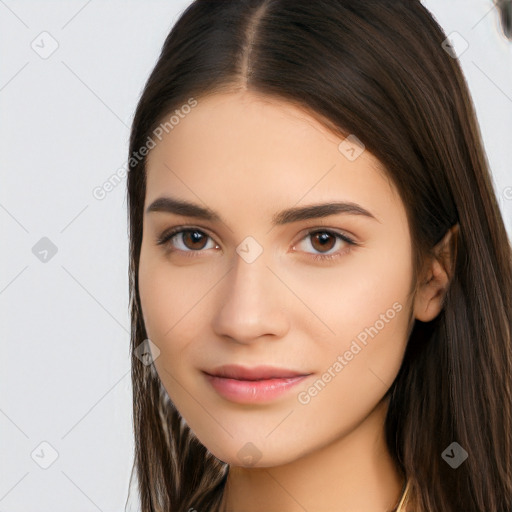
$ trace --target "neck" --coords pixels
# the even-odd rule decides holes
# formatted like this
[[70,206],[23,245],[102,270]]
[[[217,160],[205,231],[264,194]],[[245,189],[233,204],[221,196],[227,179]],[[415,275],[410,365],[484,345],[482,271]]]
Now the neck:
[[384,434],[384,423],[388,402],[383,400],[365,419],[350,432],[315,451],[284,465],[265,468],[246,468],[230,466],[221,507],[222,512],[301,512],[305,510],[347,512],[382,512],[394,510],[402,494],[404,480],[397,469],[386,446]]

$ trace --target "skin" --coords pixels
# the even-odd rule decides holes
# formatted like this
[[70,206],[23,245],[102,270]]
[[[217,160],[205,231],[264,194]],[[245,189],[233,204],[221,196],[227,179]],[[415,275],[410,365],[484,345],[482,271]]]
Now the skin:
[[[383,398],[399,370],[414,319],[429,321],[439,314],[449,278],[440,258],[428,263],[425,276],[413,276],[411,239],[404,204],[379,162],[367,149],[352,162],[337,148],[342,139],[306,112],[286,102],[244,90],[198,98],[198,103],[148,154],[145,208],[162,195],[183,199],[214,209],[223,221],[210,221],[164,212],[145,213],[139,272],[139,291],[147,334],[160,351],[154,365],[173,403],[198,438],[215,456],[231,465],[222,510],[242,512],[384,511],[396,506],[404,484],[386,448],[383,431],[388,402]],[[258,404],[236,404],[218,395],[200,372],[223,364],[272,365],[312,373],[302,384],[275,400]],[[299,403],[298,394],[312,386],[350,347],[353,340],[397,303],[402,307],[354,357],[307,404]],[[272,216],[283,209],[331,201],[352,201],[370,211],[377,219],[345,213],[273,226]],[[207,237],[198,244],[179,234],[165,247],[156,243],[163,231],[178,226],[200,230]],[[235,250],[248,235],[254,238],[264,251],[249,264]],[[332,236],[323,248],[309,232],[323,230],[349,235],[358,245],[350,245]],[[257,455],[249,464],[238,453],[250,441]],[[327,262],[312,259],[323,252],[340,256]],[[417,281],[417,293],[410,293]]]

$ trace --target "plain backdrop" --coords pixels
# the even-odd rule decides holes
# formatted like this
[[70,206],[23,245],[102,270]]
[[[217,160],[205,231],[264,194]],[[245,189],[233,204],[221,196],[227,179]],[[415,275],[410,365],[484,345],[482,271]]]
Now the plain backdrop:
[[[128,251],[125,178],[101,197],[93,192],[126,167],[130,123],[143,86],[157,58],[165,38],[180,12],[191,2],[174,0],[158,1],[28,1],[0,0],[0,117],[1,171],[0,204],[1,239],[0,294],[1,329],[0,380],[0,512],[124,511],[133,456],[129,338],[128,279]],[[474,99],[497,194],[510,236],[512,232],[512,44],[500,34],[498,12],[490,0],[429,0],[425,2],[448,34],[456,32],[470,45],[459,57]]]

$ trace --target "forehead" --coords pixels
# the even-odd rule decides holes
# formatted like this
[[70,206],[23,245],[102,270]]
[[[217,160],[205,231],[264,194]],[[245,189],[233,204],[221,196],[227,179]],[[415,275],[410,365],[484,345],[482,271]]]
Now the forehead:
[[396,190],[377,159],[367,149],[354,159],[346,156],[343,136],[337,136],[311,115],[288,102],[246,91],[216,94],[196,99],[198,104],[180,115],[178,122],[164,132],[148,155],[147,170],[146,204],[165,193],[196,201],[200,199],[212,204],[229,203],[236,210],[252,210],[254,214],[258,208],[276,210],[278,205],[287,205],[325,200],[349,200],[373,205],[373,210],[402,207]]

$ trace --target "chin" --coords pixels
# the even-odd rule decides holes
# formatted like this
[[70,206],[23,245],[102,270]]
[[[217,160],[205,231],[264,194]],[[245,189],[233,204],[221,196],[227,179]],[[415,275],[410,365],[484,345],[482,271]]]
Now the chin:
[[223,462],[233,466],[245,468],[264,468],[273,467],[289,463],[301,456],[300,450],[294,450],[293,447],[284,445],[282,442],[262,441],[248,441],[247,438],[241,439],[239,437],[226,439],[224,441],[217,439],[213,440],[209,439],[202,440],[198,437],[200,441],[215,457]]

